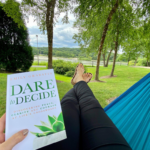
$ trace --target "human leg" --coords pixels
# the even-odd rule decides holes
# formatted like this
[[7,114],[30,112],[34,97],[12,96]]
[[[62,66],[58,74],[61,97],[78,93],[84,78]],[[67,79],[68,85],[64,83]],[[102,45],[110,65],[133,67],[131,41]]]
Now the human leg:
[[82,81],[80,81],[74,85],[75,93],[76,91],[77,99],[79,100],[81,124],[81,135],[82,149],[85,150],[110,150],[114,149],[117,150],[122,149],[127,150],[131,150],[130,146],[128,144],[124,138],[116,127],[104,111],[102,107],[101,107],[99,103],[96,99],[91,90],[88,86],[86,82]]
[[40,149],[41,150],[80,150],[80,117],[80,113],[78,101],[76,98],[76,93],[75,95],[74,89],[71,89],[63,98],[61,101],[62,112],[63,114],[65,126],[66,129],[67,139],[63,140],[45,147]]
[[[41,150],[49,150],[53,149],[55,150],[59,149],[66,150],[80,150],[80,111],[78,101],[73,87],[66,95],[65,95],[61,101],[61,105],[63,114],[66,131],[67,135],[67,139],[64,140],[50,145],[40,149]],[[82,75],[84,71],[84,67],[80,64],[78,66],[80,67],[76,70],[77,76],[76,75],[73,76],[74,80],[72,80],[76,82],[80,81],[84,81]],[[79,74],[79,77],[77,77],[78,76]]]

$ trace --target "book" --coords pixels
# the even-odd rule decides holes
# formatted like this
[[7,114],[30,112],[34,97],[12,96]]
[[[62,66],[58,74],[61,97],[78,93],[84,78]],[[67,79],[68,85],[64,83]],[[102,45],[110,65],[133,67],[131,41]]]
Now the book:
[[32,72],[12,74],[7,76],[7,90],[6,113],[6,140],[14,134],[19,131],[25,129],[29,129],[29,132],[26,138],[21,142],[16,145],[12,150],[34,150],[51,144],[62,140],[67,138],[65,128],[58,92],[55,78],[53,69],[47,69],[49,70],[36,71]]

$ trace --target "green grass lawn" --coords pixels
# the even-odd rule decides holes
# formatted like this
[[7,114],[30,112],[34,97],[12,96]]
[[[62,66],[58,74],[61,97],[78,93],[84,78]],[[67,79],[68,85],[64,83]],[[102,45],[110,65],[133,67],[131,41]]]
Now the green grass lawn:
[[[89,85],[93,92],[95,96],[103,107],[104,107],[108,104],[106,100],[107,100],[114,97],[118,97],[120,95],[125,91],[131,86],[143,77],[150,72],[150,69],[140,68],[134,68],[126,66],[116,66],[114,74],[118,76],[113,78],[101,79],[101,80],[106,82],[93,82],[89,83]],[[6,73],[0,73],[0,117],[5,111],[6,96],[6,92],[7,74]],[[64,81],[61,83],[57,83],[59,94],[60,100],[65,94],[65,93],[73,87],[70,83],[71,78],[61,75],[55,74],[56,81],[57,80]],[[100,77],[110,75],[111,70],[112,66],[107,67],[109,68],[100,67]],[[88,67],[87,70],[93,74],[93,80],[95,76],[95,67]],[[29,71],[44,70],[47,68],[35,68],[31,67]]]

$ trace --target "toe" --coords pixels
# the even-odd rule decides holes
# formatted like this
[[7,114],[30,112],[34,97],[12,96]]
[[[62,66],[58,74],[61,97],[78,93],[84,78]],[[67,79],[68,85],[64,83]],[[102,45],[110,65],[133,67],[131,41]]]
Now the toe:
[[81,66],[84,70],[84,67],[82,63],[80,63]]
[[92,74],[90,74],[91,79],[92,78]]

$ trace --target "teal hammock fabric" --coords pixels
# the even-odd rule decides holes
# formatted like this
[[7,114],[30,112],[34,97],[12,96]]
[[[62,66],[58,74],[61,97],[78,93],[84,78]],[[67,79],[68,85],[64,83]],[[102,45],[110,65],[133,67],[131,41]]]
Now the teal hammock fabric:
[[149,73],[125,92],[121,95],[115,100],[107,106],[104,109],[107,114],[111,119],[120,131],[129,144],[133,150],[150,150],[150,73]]

